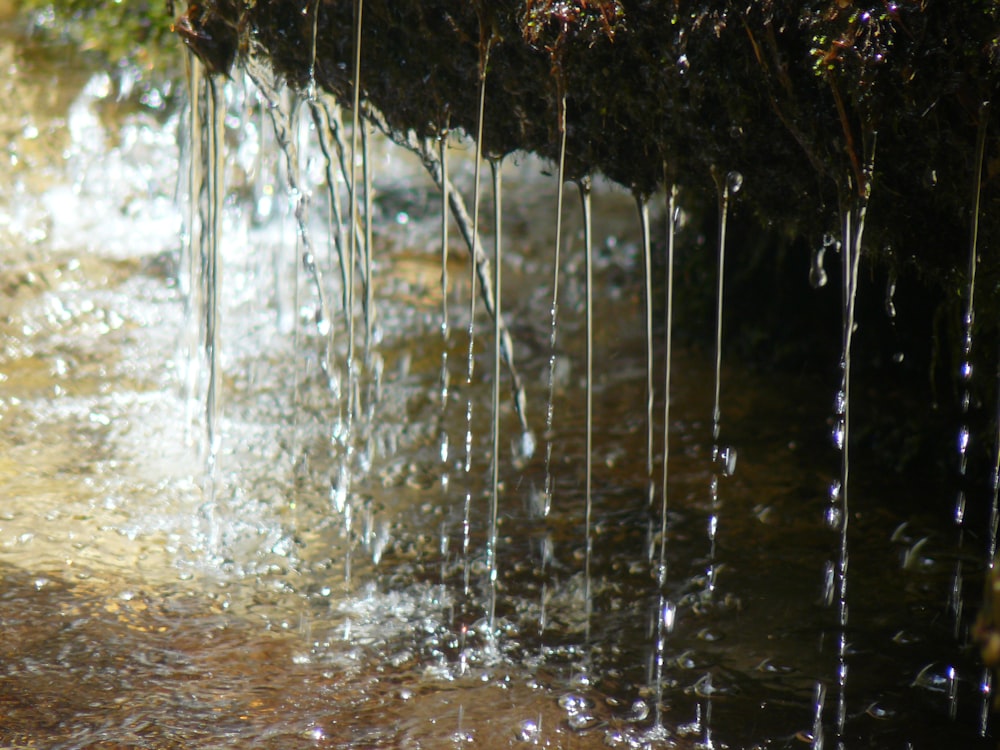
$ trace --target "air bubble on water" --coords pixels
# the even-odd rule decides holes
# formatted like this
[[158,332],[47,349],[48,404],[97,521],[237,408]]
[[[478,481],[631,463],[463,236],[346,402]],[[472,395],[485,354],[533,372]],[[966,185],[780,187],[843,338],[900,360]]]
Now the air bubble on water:
[[645,720],[649,716],[650,710],[649,704],[645,701],[641,699],[637,699],[632,703],[629,715],[627,720],[636,722]]
[[521,722],[517,735],[518,740],[536,745],[541,736],[541,724],[540,720],[528,719]]
[[572,693],[561,695],[557,702],[560,707],[569,714],[571,714],[589,711],[593,706],[592,702],[588,699],[578,694]]
[[580,732],[590,729],[598,725],[599,721],[596,717],[588,713],[583,712],[571,714],[567,717],[567,724],[572,730]]

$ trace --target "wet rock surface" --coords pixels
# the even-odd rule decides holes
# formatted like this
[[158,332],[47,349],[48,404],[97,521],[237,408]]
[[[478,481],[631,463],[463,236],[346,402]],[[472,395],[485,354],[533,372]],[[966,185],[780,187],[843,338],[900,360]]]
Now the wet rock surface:
[[[377,109],[393,131],[433,137],[450,128],[476,133],[480,74],[485,74],[484,153],[495,157],[526,150],[554,160],[558,154],[560,110],[565,96],[568,177],[598,171],[644,195],[669,181],[689,192],[689,207],[701,197],[714,203],[715,183],[732,169],[746,176],[745,200],[763,225],[778,233],[815,234],[817,227],[837,227],[837,213],[859,196],[871,196],[866,248],[947,281],[963,263],[970,219],[977,133],[997,83],[1000,11],[991,3],[713,2],[627,2],[620,0],[525,0],[400,2],[365,0],[362,10],[359,92],[363,107]],[[192,7],[176,28],[212,70],[226,72],[234,59],[265,58],[293,87],[304,90],[314,83],[349,104],[354,98],[355,4],[347,1],[234,3],[229,0],[212,0]],[[985,160],[983,203],[986,208],[997,200],[995,139],[990,139]],[[985,271],[996,278],[996,263],[984,262]]]

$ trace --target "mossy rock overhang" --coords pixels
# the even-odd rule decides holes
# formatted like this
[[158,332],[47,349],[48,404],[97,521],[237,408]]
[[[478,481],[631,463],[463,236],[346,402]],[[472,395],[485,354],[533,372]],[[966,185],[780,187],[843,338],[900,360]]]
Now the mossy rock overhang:
[[[555,161],[559,152],[561,103],[565,101],[566,178],[596,171],[644,195],[670,181],[690,194],[711,197],[721,176],[736,170],[746,178],[740,199],[769,229],[818,241],[823,230],[837,230],[839,214],[861,194],[871,194],[865,246],[944,281],[965,272],[980,124],[989,118],[1000,72],[1000,2],[908,0],[793,2],[783,0],[695,2],[663,0],[362,0],[207,0],[191,7],[176,27],[215,72],[226,73],[239,57],[264,56],[278,75],[299,90],[314,83],[348,105],[354,100],[355,16],[362,7],[360,99],[380,112],[391,129],[431,138],[448,129],[476,133],[481,71],[485,70],[484,153],[491,158],[526,150]],[[999,124],[987,130],[982,189],[982,238],[996,238],[1000,217]],[[984,253],[983,270],[993,287],[999,273],[991,254]]]

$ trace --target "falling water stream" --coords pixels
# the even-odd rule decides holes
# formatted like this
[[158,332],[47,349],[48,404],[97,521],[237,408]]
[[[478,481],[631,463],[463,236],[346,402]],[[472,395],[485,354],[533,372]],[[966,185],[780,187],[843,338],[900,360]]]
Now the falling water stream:
[[[379,136],[377,116],[355,97],[349,145],[335,104],[314,90],[297,101],[246,74],[199,85],[205,105],[188,109],[173,83],[125,85],[128,72],[97,70],[71,52],[5,31],[2,177],[0,363],[0,746],[313,748],[478,747],[817,747],[836,736],[846,747],[990,747],[989,728],[981,726],[981,673],[969,648],[955,639],[945,605],[955,572],[955,534],[917,476],[889,475],[855,449],[850,465],[850,620],[846,613],[846,545],[826,590],[815,578],[829,555],[829,381],[779,371],[763,374],[671,337],[693,321],[672,295],[684,278],[680,257],[713,246],[687,219],[675,192],[641,201],[598,178],[582,181],[580,207],[562,206],[563,169],[520,154],[492,163],[494,211],[479,215],[480,152],[458,132],[406,150]],[[526,451],[521,389],[545,431],[546,451]],[[741,237],[726,235],[727,205],[740,184],[728,175],[720,189],[719,244],[738,253]],[[492,285],[485,295],[478,236],[495,247]],[[844,226],[844,257],[859,247],[862,218],[855,215]],[[848,517],[845,469],[837,527],[844,535]],[[472,345],[491,315],[493,346]],[[449,379],[448,366],[467,358],[468,378]],[[220,171],[184,166],[183,151]],[[725,524],[715,493],[725,476]],[[726,402],[725,445],[720,442],[721,399]],[[176,192],[198,195],[190,213]],[[803,257],[802,284],[818,264]]]

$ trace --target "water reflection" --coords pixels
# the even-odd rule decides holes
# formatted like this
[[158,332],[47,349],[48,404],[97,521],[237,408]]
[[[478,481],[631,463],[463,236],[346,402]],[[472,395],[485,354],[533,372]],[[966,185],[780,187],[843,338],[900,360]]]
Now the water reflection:
[[[581,212],[567,206],[561,230],[572,241],[561,268],[550,458],[504,459],[497,478],[498,526],[490,529],[490,377],[466,384],[456,369],[446,392],[440,388],[442,361],[465,369],[470,278],[457,245],[449,252],[453,329],[441,337],[439,194],[415,159],[375,141],[376,358],[360,377],[378,393],[358,412],[349,481],[340,482],[346,415],[309,328],[318,304],[297,259],[295,215],[261,117],[230,120],[232,195],[224,207],[223,386],[216,537],[208,531],[196,431],[183,392],[183,307],[172,261],[180,241],[181,213],[174,200],[180,113],[147,106],[113,115],[114,84],[106,74],[32,69],[22,44],[9,85],[19,106],[0,116],[13,158],[1,168],[18,188],[1,198],[5,252],[0,330],[0,504],[1,742],[15,745],[201,747],[501,747],[800,746],[832,730],[833,665],[841,654],[818,574],[839,543],[822,519],[829,499],[828,391],[780,374],[761,377],[726,363],[726,441],[739,451],[739,472],[727,478],[725,518],[709,544],[704,531],[718,509],[706,490],[712,476],[713,360],[674,346],[666,578],[651,549],[646,411],[647,378],[640,243],[631,195],[595,190],[593,446],[586,470],[586,295]],[[907,500],[928,490],[852,467],[851,617],[842,658],[851,665],[844,742],[880,748],[912,743],[976,746],[979,687],[941,609],[954,567],[951,533]],[[552,182],[527,158],[505,176],[504,303],[537,422],[550,395]],[[450,176],[467,196],[473,179],[469,154],[455,144]],[[486,615],[492,534],[500,548],[495,610]],[[458,447],[469,430],[474,470],[464,472],[462,450],[441,451],[442,434]],[[500,405],[502,436],[520,435],[516,412],[507,400]],[[475,372],[492,371],[491,347],[478,346]],[[38,133],[51,133],[60,148],[34,150]],[[261,192],[270,184],[272,206],[261,212]]]

